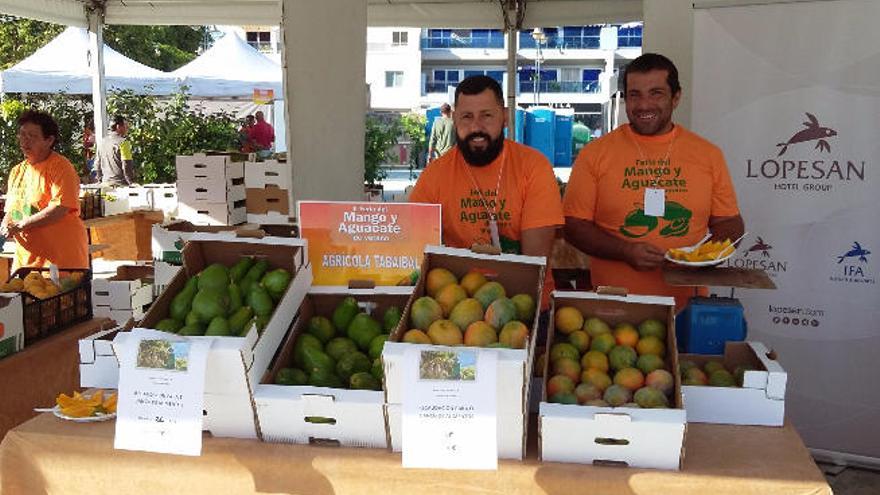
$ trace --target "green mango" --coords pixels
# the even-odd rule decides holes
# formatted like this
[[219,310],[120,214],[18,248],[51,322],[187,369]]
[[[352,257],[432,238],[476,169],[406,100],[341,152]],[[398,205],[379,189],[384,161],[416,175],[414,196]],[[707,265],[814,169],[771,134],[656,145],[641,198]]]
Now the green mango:
[[207,288],[199,290],[196,294],[192,302],[192,309],[196,314],[200,322],[207,324],[217,316],[224,316],[227,314],[228,300],[228,293],[224,285],[223,289],[215,289]]
[[389,333],[394,330],[397,326],[401,318],[401,311],[399,307],[395,306],[392,306],[387,309],[383,315],[383,327],[384,333]]
[[335,372],[336,364],[332,358],[319,349],[309,346],[307,346],[302,349],[304,367],[306,372],[313,373],[319,369],[325,369]]
[[242,257],[229,271],[229,277],[232,283],[236,283],[240,282],[254,263],[254,259],[251,257]]
[[207,328],[205,335],[208,336],[227,336],[232,335],[230,330],[230,326],[228,320],[222,316],[218,316],[213,318]]
[[358,313],[359,309],[357,304],[357,300],[349,296],[344,299],[334,310],[331,319],[338,333],[342,333],[346,332],[350,323]]
[[243,305],[242,296],[241,292],[237,284],[231,283],[228,287],[229,304],[228,309],[228,314],[231,315],[238,311]]
[[253,310],[248,306],[242,306],[228,319],[230,333],[234,335],[238,335],[242,333],[245,328],[246,324],[250,321],[253,316]]
[[229,280],[227,268],[223,265],[218,263],[214,263],[203,269],[199,275],[198,288],[200,291],[206,289],[213,289],[218,290],[225,289],[229,284]]
[[187,325],[180,329],[181,330],[177,333],[182,336],[199,336],[204,335],[204,330],[200,327],[196,325]]
[[254,314],[260,316],[270,316],[275,308],[271,298],[265,289],[260,284],[253,284],[250,289],[247,298],[248,305],[254,310]]
[[197,278],[193,278],[188,281],[183,290],[174,296],[170,305],[169,312],[170,318],[180,321],[185,320],[186,316],[190,311],[193,300],[197,292]]
[[261,283],[265,288],[274,301],[278,301],[282,298],[288,287],[291,279],[290,273],[286,270],[282,268],[278,268],[265,274],[261,281]]
[[155,329],[172,333],[177,333],[183,326],[180,321],[173,319],[164,319],[156,324]]

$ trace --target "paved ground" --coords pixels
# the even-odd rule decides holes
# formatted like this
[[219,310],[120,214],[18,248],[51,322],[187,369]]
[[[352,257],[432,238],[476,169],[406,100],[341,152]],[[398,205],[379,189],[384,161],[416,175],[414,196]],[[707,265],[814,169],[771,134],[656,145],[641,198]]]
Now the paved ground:
[[823,471],[829,484],[831,485],[835,495],[880,495],[880,471],[875,471],[864,469],[837,466],[829,464],[819,463],[819,466]]

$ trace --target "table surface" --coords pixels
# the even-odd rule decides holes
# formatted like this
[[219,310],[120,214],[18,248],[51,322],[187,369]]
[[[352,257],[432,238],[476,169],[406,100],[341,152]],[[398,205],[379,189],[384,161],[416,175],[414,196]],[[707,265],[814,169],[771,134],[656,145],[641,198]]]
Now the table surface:
[[200,458],[113,450],[114,422],[83,424],[65,422],[45,413],[8,432],[0,447],[0,493],[128,494],[145,493],[225,494],[274,493],[321,495],[358,494],[555,494],[734,494],[738,495],[829,494],[833,493],[792,426],[777,428],[690,424],[687,431],[684,468],[680,472],[537,462],[533,452],[525,462],[501,461],[497,471],[447,471],[401,468],[401,455],[378,449],[362,449],[263,443],[251,440],[205,437]]

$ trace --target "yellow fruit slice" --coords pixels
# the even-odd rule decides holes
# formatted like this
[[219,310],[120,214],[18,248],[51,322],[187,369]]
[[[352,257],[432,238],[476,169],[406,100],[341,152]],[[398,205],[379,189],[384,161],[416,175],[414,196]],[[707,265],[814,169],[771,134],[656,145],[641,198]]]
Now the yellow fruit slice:
[[92,407],[96,407],[102,404],[103,400],[103,390],[98,390],[100,391],[95,392],[92,396],[84,401],[84,403]]
[[116,413],[117,401],[118,398],[116,392],[107,397],[104,401],[102,406],[107,413]]
[[88,417],[93,415],[95,411],[95,408],[89,405],[83,404],[77,404],[69,407],[61,408],[61,413],[67,416],[80,418],[81,417]]
[[63,393],[56,398],[56,404],[62,408],[69,407],[78,403],[74,398],[67,395]]

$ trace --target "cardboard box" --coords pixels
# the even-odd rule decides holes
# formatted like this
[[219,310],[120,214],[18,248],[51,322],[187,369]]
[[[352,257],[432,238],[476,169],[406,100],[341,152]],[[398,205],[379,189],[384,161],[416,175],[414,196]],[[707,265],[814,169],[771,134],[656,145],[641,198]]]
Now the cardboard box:
[[179,180],[177,184],[178,188],[178,203],[185,203],[189,204],[200,203],[231,203],[246,200],[246,191],[242,177],[235,178],[227,178],[225,184],[217,186],[213,184],[214,180]]
[[550,309],[565,306],[578,308],[586,317],[597,316],[612,327],[623,322],[636,324],[651,317],[667,323],[666,351],[666,363],[675,380],[672,405],[669,409],[641,409],[622,407],[602,407],[549,403],[546,396],[547,362],[555,331],[554,318],[550,319],[545,362],[545,391],[539,409],[539,455],[543,461],[591,464],[610,464],[634,467],[679,470],[682,463],[686,416],[682,403],[680,379],[674,371],[678,369],[674,322],[675,300],[668,297],[630,295],[626,296],[598,294],[591,292],[569,292],[553,291]]
[[92,280],[92,303],[95,307],[104,306],[112,310],[124,310],[141,309],[153,301],[153,267],[124,265],[117,267],[117,275],[104,279],[97,278]]
[[[270,442],[284,442],[304,444],[315,443],[359,447],[388,448],[384,407],[383,391],[353,390],[306,386],[286,386],[274,384],[274,377],[280,369],[290,365],[292,350],[297,338],[306,331],[309,319],[316,315],[330,316],[337,305],[347,296],[355,297],[363,308],[367,309],[381,321],[381,315],[391,306],[405,307],[412,293],[412,287],[384,287],[372,289],[357,289],[324,286],[311,288],[299,311],[299,315],[272,368],[256,388],[254,396],[263,440]],[[333,422],[310,422],[309,418],[332,418]]]
[[93,313],[94,317],[103,318],[108,318],[120,325],[126,324],[129,320],[140,321],[145,315],[144,307],[142,307],[131,309],[113,309],[108,306],[93,306]]
[[[104,207],[104,216],[110,216],[137,210],[154,210],[152,190],[140,186],[138,187],[125,187],[109,188],[104,191],[105,199],[103,203]],[[116,198],[112,201],[110,198]]]
[[248,188],[246,191],[246,205],[248,214],[256,214],[260,215],[272,212],[281,214],[288,217],[294,210],[292,206],[292,199],[289,189],[283,189],[273,186],[268,186],[265,188]]
[[197,225],[218,226],[229,226],[244,223],[247,219],[245,204],[244,200],[232,204],[224,203],[200,203],[188,204],[181,201],[178,206],[178,217]]
[[273,160],[268,160],[261,162],[249,162],[244,165],[245,175],[245,186],[248,188],[264,188],[270,185],[275,186],[281,189],[292,190],[292,164],[288,162]]
[[247,222],[251,224],[268,225],[295,225],[295,219],[296,218],[279,213],[274,212],[270,212],[266,214],[255,214],[247,213]]
[[113,347],[113,340],[119,331],[128,331],[131,327],[124,324],[101,330],[85,338],[79,340],[79,360],[80,388],[91,388],[114,389],[118,388],[119,372],[119,363]]
[[[205,236],[196,235],[190,238],[183,251],[184,266],[150,308],[139,326],[143,328],[152,328],[168,315],[171,301],[183,288],[188,278],[196,274],[211,263],[221,263],[230,267],[244,255],[267,259],[273,268],[286,268],[293,276],[287,291],[278,303],[265,329],[260,334],[254,327],[243,337],[189,337],[195,339],[212,339],[212,346],[208,356],[205,389],[205,414],[203,426],[216,436],[247,438],[257,438],[259,434],[252,392],[253,386],[262,378],[289,327],[311,284],[312,275],[306,252],[306,241],[299,239],[270,237],[254,238],[217,239],[209,235]],[[127,332],[118,334],[113,345],[124,346],[129,336]]]
[[744,372],[742,387],[681,386],[688,422],[767,426],[783,426],[784,420],[787,374],[777,361],[774,353],[758,342],[727,342],[723,356],[714,356],[698,354],[683,354],[679,356],[679,361],[689,360],[701,368],[710,360],[721,361],[731,373],[740,365],[750,366],[754,370]]
[[182,266],[176,265],[161,261],[154,261],[154,299],[159,297],[159,296],[171,282],[178,272],[182,270]]
[[153,203],[153,208],[164,212],[167,217],[173,217],[177,215],[178,201],[177,184],[147,184],[142,187],[152,191]]
[[[500,458],[521,459],[525,456],[528,418],[528,401],[537,322],[537,316],[530,327],[530,338],[526,349],[481,349],[481,352],[496,352],[498,357],[497,378],[498,450]],[[544,278],[545,258],[513,255],[494,255],[478,254],[466,249],[455,249],[429,245],[425,250],[420,279],[415,287],[411,301],[426,294],[426,275],[432,269],[438,267],[448,268],[459,279],[474,267],[490,272],[487,278],[500,282],[509,295],[525,293],[540,301]],[[400,324],[386,344],[382,355],[385,374],[386,403],[393,410],[402,404],[403,385],[402,366],[405,351],[414,347],[428,349],[436,346],[401,343],[400,339],[409,327],[411,302],[405,310]],[[400,431],[399,425],[392,423],[400,417],[388,416],[392,447],[398,451],[402,442],[394,433]]]
[[151,243],[153,259],[177,265],[183,264],[181,252],[186,241],[195,234],[213,234],[217,239],[226,238],[234,238],[237,227],[231,226],[212,226],[196,225],[183,219],[162,224],[153,224],[152,229],[152,239]]
[[[227,183],[227,179],[244,179],[244,163],[240,155],[225,154],[209,155],[200,153],[189,156],[176,156],[176,163],[177,181],[196,181],[205,187],[213,189],[223,189]],[[179,187],[177,192],[181,192]]]
[[17,293],[0,293],[0,359],[23,349],[24,345],[23,308],[23,304],[21,295]]

